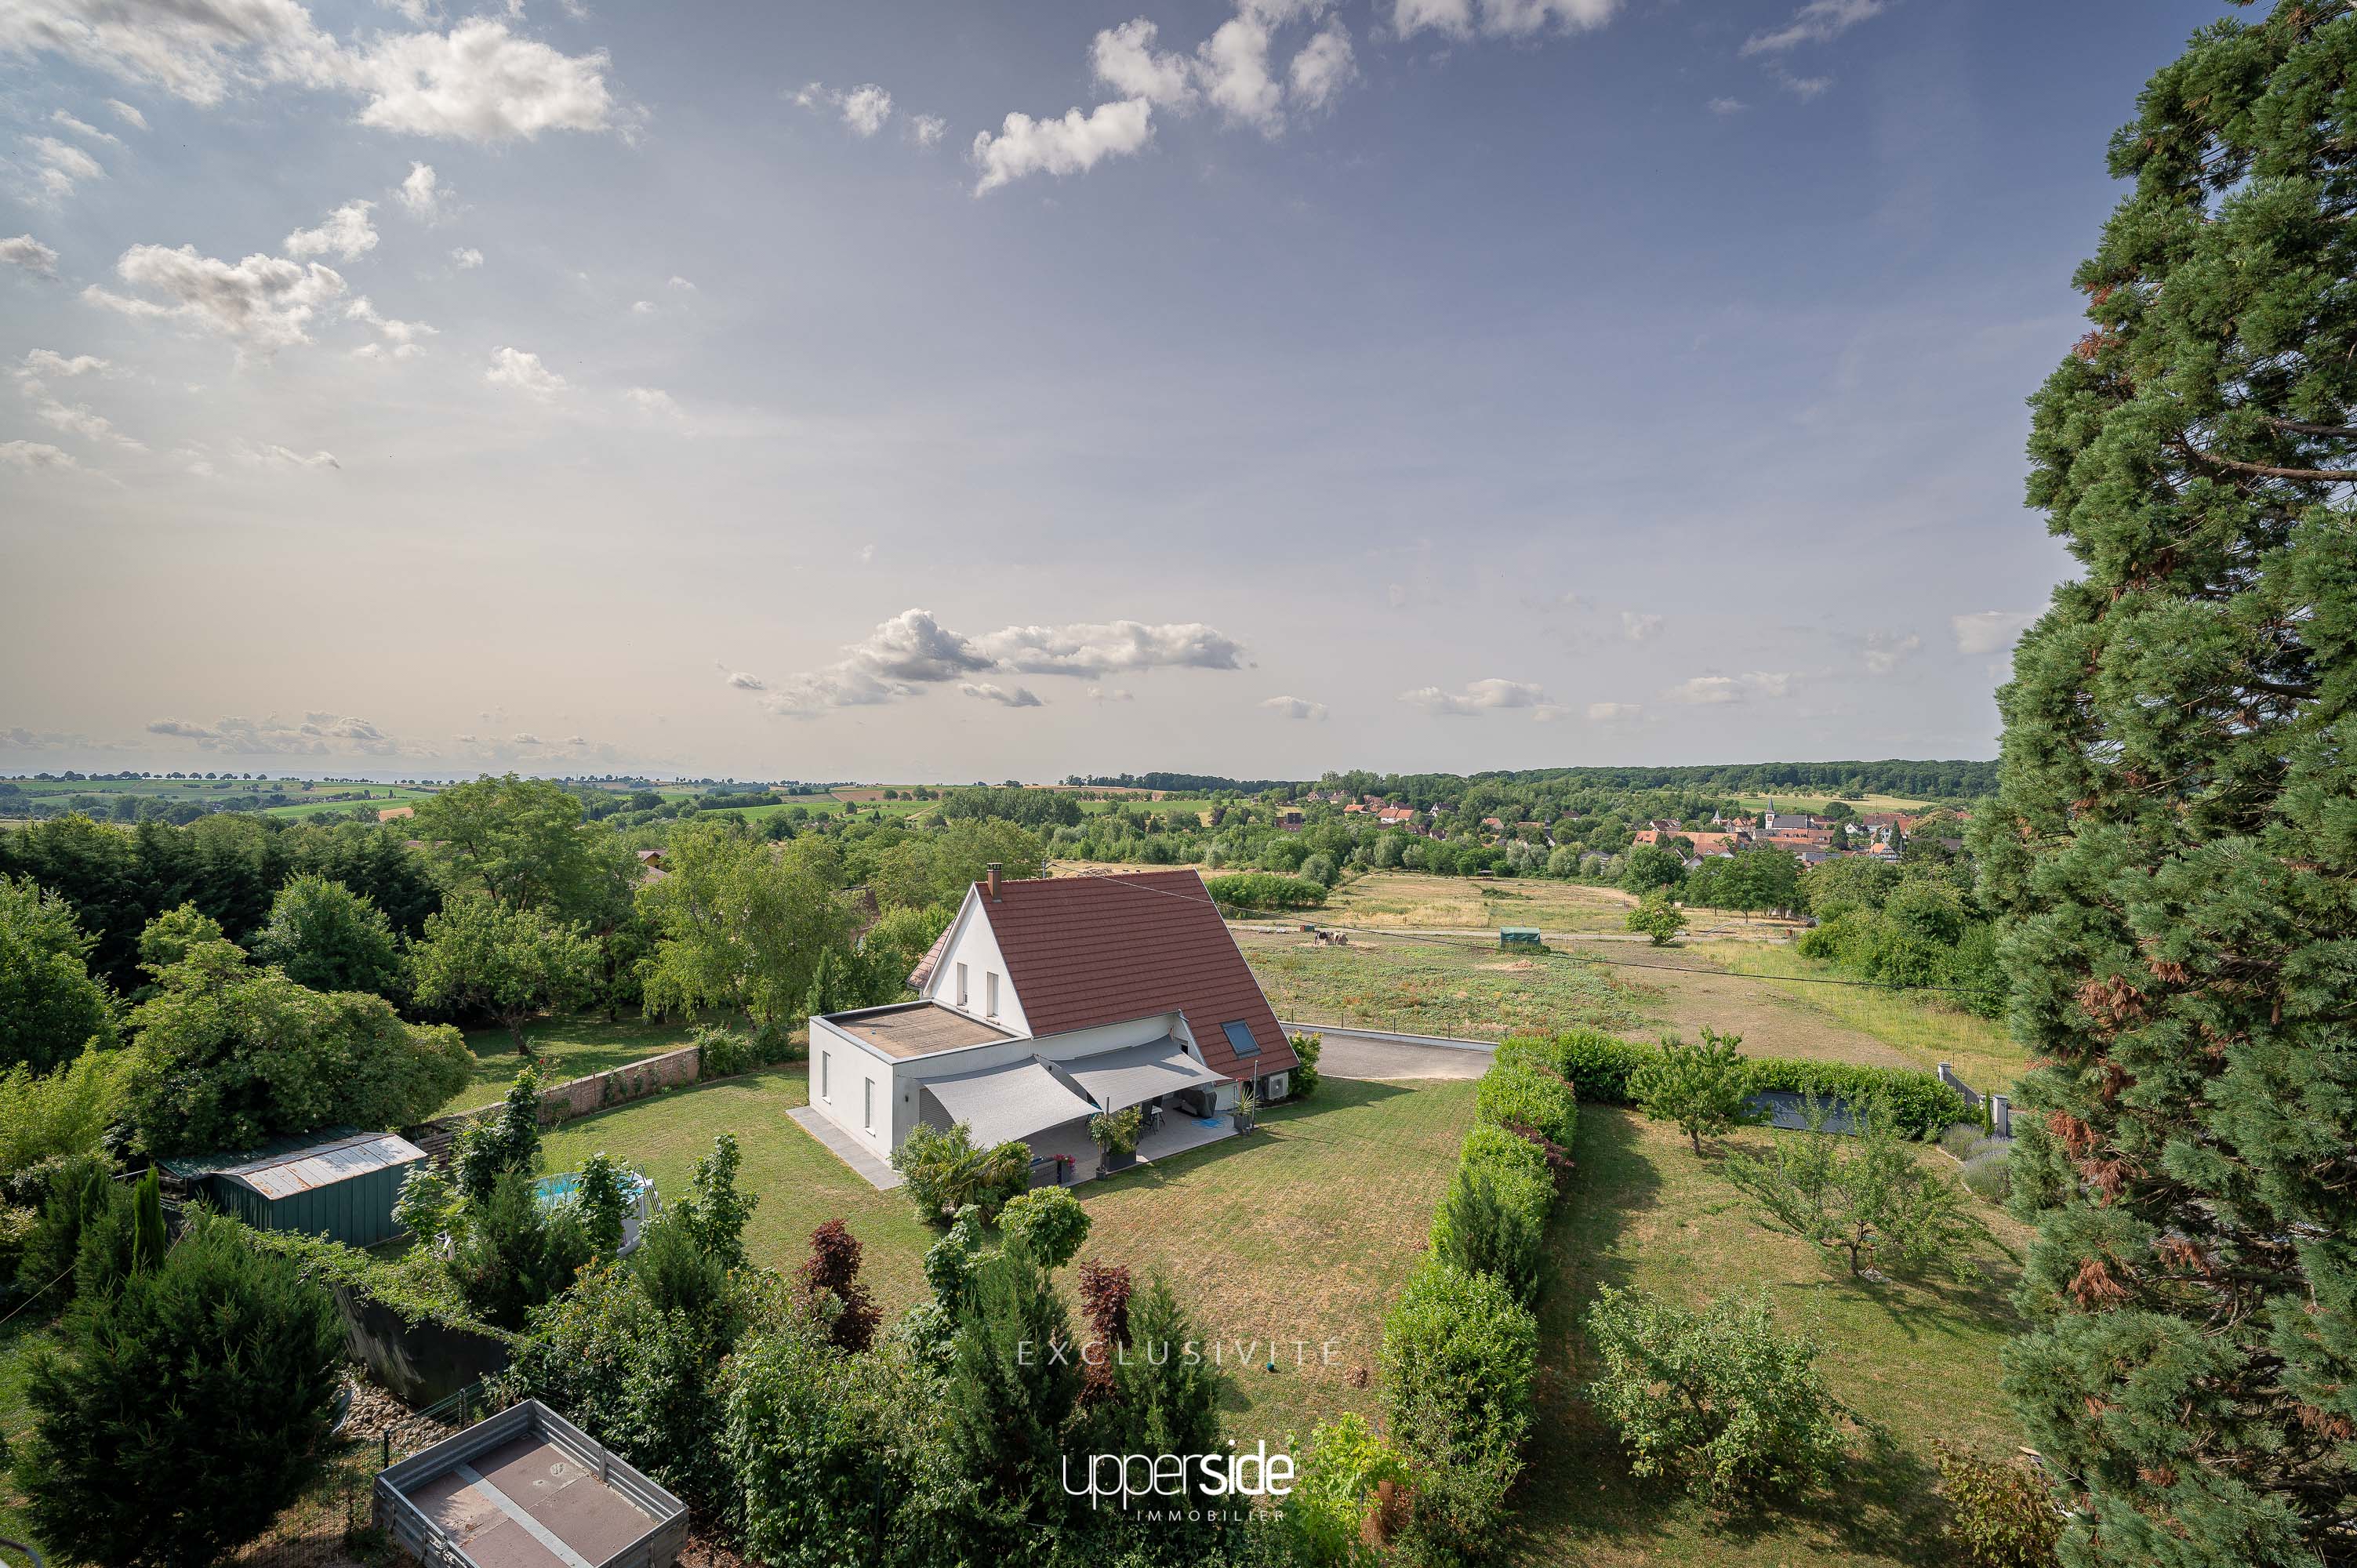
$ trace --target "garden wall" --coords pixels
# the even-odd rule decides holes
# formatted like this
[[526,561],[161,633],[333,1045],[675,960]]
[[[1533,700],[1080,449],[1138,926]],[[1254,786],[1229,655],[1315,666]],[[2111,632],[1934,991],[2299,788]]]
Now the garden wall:
[[[649,1096],[665,1089],[696,1081],[701,1075],[701,1047],[693,1045],[633,1063],[546,1088],[540,1095],[540,1122],[545,1126]],[[460,1128],[499,1109],[496,1102],[441,1116],[404,1130],[404,1134],[439,1165],[447,1163],[448,1151]]]

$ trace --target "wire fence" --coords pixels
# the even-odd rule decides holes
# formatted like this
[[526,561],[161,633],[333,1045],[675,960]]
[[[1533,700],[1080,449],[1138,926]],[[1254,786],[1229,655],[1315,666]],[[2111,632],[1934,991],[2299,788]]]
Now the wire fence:
[[229,1561],[236,1568],[382,1568],[403,1560],[375,1520],[373,1484],[377,1472],[436,1443],[490,1412],[485,1386],[479,1382],[425,1410],[412,1411],[374,1385],[354,1384],[352,1406],[329,1446],[328,1457],[313,1484],[257,1538]]

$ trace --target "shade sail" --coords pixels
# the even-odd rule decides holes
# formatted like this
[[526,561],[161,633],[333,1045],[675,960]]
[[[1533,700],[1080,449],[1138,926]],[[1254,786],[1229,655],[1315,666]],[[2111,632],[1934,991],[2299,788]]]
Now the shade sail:
[[1027,1139],[1049,1129],[1093,1113],[1097,1108],[1075,1093],[1046,1068],[1034,1061],[923,1081],[923,1087],[952,1122],[966,1123],[978,1144],[990,1145],[1014,1139]]
[[1189,1056],[1175,1039],[1168,1036],[1151,1043],[1060,1063],[1061,1068],[1106,1112],[1114,1112],[1176,1091],[1222,1083],[1228,1079]]

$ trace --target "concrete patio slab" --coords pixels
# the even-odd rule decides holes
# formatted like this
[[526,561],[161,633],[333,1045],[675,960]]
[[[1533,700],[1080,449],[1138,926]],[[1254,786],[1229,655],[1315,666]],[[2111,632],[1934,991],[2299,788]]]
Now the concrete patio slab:
[[864,1148],[812,1107],[806,1105],[791,1108],[786,1114],[877,1190],[892,1190],[904,1184],[901,1175]]

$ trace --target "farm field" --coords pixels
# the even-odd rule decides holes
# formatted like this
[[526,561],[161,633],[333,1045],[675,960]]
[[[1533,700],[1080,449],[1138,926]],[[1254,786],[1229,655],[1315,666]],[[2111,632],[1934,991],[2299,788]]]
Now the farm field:
[[[686,1046],[694,1026],[627,1017],[613,1022],[587,1014],[539,1019],[527,1026],[526,1034],[543,1066],[544,1083],[551,1085],[597,1073]],[[466,1030],[463,1036],[476,1065],[468,1087],[442,1107],[439,1115],[483,1106],[500,1100],[525,1063],[504,1026]]]
[[[1584,1108],[1574,1152],[1576,1168],[1549,1234],[1550,1282],[1539,1304],[1542,1328],[1541,1413],[1529,1470],[1518,1489],[1511,1560],[1525,1565],[1666,1563],[1758,1568],[1798,1563],[1850,1565],[1950,1563],[1953,1555],[1939,1536],[1929,1441],[1937,1435],[2005,1455],[2021,1441],[2000,1392],[1999,1349],[2015,1323],[2007,1300],[2018,1266],[2000,1251],[1985,1254],[1988,1283],[1857,1283],[1819,1250],[1756,1223],[1748,1202],[1717,1175],[1727,1149],[1715,1144],[1697,1161],[1676,1133],[1617,1109]],[[1807,1506],[1728,1519],[1715,1516],[1673,1486],[1632,1478],[1612,1433],[1593,1416],[1577,1391],[1592,1362],[1579,1322],[1600,1283],[1645,1290],[1694,1307],[1729,1289],[1765,1291],[1783,1327],[1814,1326],[1828,1348],[1819,1363],[1835,1395],[1875,1412],[1889,1441],[1858,1438],[1845,1481]],[[2004,1244],[2018,1254],[2028,1232],[1997,1209],[1975,1206]],[[1740,1143],[1796,1135],[1744,1131]]]
[[1345,881],[1331,891],[1327,906],[1304,917],[1329,924],[1383,928],[1493,930],[1501,926],[1535,926],[1548,932],[1621,932],[1626,913],[1637,900],[1619,889],[1535,878],[1483,879],[1403,871],[1376,871]]
[[1829,1035],[1854,1032],[1868,1035],[1905,1059],[1903,1064],[1928,1071],[1945,1060],[1976,1091],[2006,1091],[2024,1066],[2024,1053],[1999,1022],[1980,1018],[1932,995],[1910,995],[1870,988],[1810,983],[1814,979],[1846,979],[1831,964],[1803,957],[1787,944],[1705,942],[1681,951],[1741,975],[1784,977],[1789,983],[1776,984],[1749,980],[1722,982],[1721,986],[1767,993],[1777,999],[1770,1004],[1812,1020]]
[[1512,1034],[1590,1026],[1624,1034],[1638,1030],[1653,1015],[1656,995],[1622,973],[1553,953],[1521,957],[1481,945],[1480,939],[1352,935],[1347,946],[1329,946],[1299,933],[1235,929],[1238,944],[1280,1018],[1296,1021],[1496,1041]]
[[[1417,1253],[1470,1120],[1474,1085],[1464,1081],[1412,1086],[1328,1079],[1312,1101],[1267,1110],[1256,1133],[1078,1188],[1093,1227],[1081,1255],[1168,1276],[1206,1339],[1259,1341],[1261,1363],[1272,1340],[1285,1343],[1279,1369],[1233,1372],[1227,1418],[1233,1433],[1276,1441],[1347,1409],[1373,1409],[1381,1317]],[[747,1233],[756,1261],[790,1272],[801,1263],[811,1230],[830,1219],[844,1219],[866,1249],[863,1276],[888,1313],[922,1299],[921,1255],[939,1234],[918,1222],[904,1195],[876,1192],[784,1114],[807,1100],[807,1072],[797,1065],[672,1092],[565,1123],[547,1136],[549,1168],[566,1171],[597,1149],[647,1171],[664,1195],[683,1192],[694,1162],[724,1128],[739,1137],[742,1188],[761,1195]],[[1308,1367],[1295,1367],[1293,1339],[1308,1341]],[[1369,1369],[1368,1388],[1350,1386],[1355,1368]],[[1335,1341],[1332,1365],[1319,1365],[1324,1340]]]
[[[1817,814],[1832,804],[1835,797],[1780,792],[1773,794],[1757,794],[1737,797],[1738,807],[1754,813],[1764,810],[1771,799],[1780,810]],[[1933,804],[1920,798],[1872,793],[1846,800],[1856,813],[1888,812],[1911,813],[1927,810]]]

